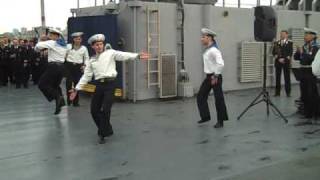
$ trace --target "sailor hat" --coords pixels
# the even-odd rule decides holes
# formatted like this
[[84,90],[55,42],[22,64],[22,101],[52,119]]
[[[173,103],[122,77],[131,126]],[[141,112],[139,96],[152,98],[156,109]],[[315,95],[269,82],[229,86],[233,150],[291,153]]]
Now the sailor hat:
[[317,31],[310,28],[304,28],[305,35],[306,34],[311,34],[316,35],[319,33]]
[[59,30],[55,28],[49,28],[48,31],[50,33],[59,34],[57,35],[63,36],[62,32]]
[[71,34],[71,37],[79,37],[83,35],[85,33],[81,32],[75,32]]
[[207,28],[202,28],[201,31],[202,34],[205,35],[210,35],[214,37],[217,36],[216,32],[213,31]]
[[100,42],[104,42],[105,40],[105,36],[102,34],[96,34],[92,36],[88,39],[88,44],[92,45],[94,43],[99,41]]

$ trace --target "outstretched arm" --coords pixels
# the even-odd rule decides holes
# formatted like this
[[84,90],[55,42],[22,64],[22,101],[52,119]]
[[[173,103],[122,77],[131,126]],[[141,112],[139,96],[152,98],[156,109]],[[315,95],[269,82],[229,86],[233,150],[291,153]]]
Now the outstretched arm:
[[148,54],[143,52],[138,54],[138,53],[123,52],[119,51],[115,51],[115,52],[114,56],[116,61],[122,61],[133,60],[138,59],[145,60],[149,59],[149,55]]
[[48,49],[52,47],[52,41],[40,41],[42,42],[38,42],[35,47],[35,50],[40,51],[38,50]]

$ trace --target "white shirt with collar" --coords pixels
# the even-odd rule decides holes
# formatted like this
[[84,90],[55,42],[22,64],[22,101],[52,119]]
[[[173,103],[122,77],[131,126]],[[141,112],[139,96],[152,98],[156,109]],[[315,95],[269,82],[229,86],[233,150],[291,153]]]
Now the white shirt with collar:
[[279,45],[284,45],[288,43],[288,39],[285,39],[281,40],[280,38],[279,43]]
[[53,40],[50,40],[46,41],[38,42],[35,47],[35,50],[39,50],[48,49],[48,62],[53,62],[64,63],[67,51],[67,47],[64,47],[56,43],[57,42]]
[[207,48],[203,54],[204,68],[204,72],[207,74],[213,74],[213,73],[217,75],[221,74],[224,67],[224,61],[222,58],[221,52],[215,47],[209,47],[208,50]]
[[118,51],[111,49],[108,50],[106,50],[97,57],[93,57],[88,61],[87,61],[84,73],[81,78],[79,82],[76,86],[76,90],[81,90],[83,85],[87,84],[88,82],[92,80],[93,74],[95,77],[95,79],[111,78],[115,78],[117,75],[116,66],[116,62],[114,61],[120,61],[135,60],[140,55],[136,53],[131,53]]
[[82,64],[88,61],[89,60],[89,56],[88,51],[86,47],[82,45],[79,49],[74,49],[72,48],[72,44],[68,44],[67,47],[68,50],[67,55],[66,61],[69,62],[78,64]]

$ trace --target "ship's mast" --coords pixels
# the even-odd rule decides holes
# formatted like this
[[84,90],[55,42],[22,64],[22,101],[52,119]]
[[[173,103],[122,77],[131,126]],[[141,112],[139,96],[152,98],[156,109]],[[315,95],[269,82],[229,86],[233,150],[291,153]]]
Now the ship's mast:
[[45,11],[44,0],[40,0],[41,6],[41,22],[42,28],[45,28],[46,26],[45,15]]

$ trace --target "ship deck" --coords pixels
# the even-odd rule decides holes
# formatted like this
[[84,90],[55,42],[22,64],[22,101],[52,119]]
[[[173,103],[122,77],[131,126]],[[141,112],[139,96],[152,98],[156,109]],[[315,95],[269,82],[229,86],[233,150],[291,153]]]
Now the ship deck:
[[[237,117],[259,92],[257,89],[231,92],[225,94],[230,120],[226,121],[224,129],[213,129],[215,120],[203,125],[197,125],[198,115],[195,98],[165,101],[161,100],[144,101],[133,104],[129,102],[116,102],[112,110],[112,122],[115,133],[104,145],[97,144],[96,129],[90,115],[89,110],[90,98],[83,95],[80,100],[81,107],[64,107],[60,115],[53,115],[54,103],[48,103],[37,88],[34,86],[27,90],[4,87],[0,88],[0,172],[2,180],[79,180],[207,180],[299,180],[318,180],[320,176],[320,126],[315,125],[301,126],[294,126],[299,122],[304,121],[296,112],[294,101],[299,95],[298,87],[294,85],[292,97],[288,98],[284,96],[271,99],[289,120],[288,125],[271,111],[267,118],[265,104],[262,103],[253,107],[238,122]],[[213,118],[215,116],[213,97],[210,97],[210,107]]]

